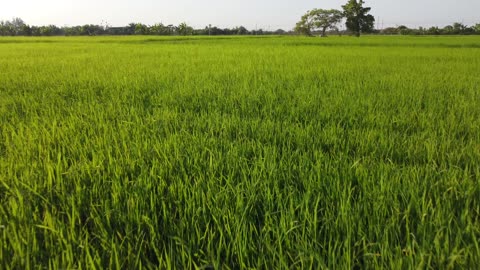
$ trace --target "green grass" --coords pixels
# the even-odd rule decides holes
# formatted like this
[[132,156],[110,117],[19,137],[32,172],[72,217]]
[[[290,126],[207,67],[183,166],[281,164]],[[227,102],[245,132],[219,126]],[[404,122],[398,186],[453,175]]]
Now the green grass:
[[326,39],[293,37],[235,38],[84,37],[80,38],[0,38],[0,269],[136,269],[147,268],[286,269],[290,268],[369,269],[374,268],[397,269],[476,269],[480,262],[480,37],[331,37]]

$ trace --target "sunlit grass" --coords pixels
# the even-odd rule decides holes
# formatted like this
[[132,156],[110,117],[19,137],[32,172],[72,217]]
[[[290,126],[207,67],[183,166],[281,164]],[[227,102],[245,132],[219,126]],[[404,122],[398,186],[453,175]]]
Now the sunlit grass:
[[480,37],[364,37],[360,39],[346,37],[314,38],[283,37],[251,38],[82,37],[78,38],[0,38],[0,269],[53,268],[112,268],[116,269],[213,267],[217,269],[262,268],[268,269],[289,268],[383,268],[390,269],[421,268],[477,268],[480,258]]

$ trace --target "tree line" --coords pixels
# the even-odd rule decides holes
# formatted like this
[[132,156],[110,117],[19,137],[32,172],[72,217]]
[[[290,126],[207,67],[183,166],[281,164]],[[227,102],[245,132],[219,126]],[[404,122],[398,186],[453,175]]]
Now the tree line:
[[[295,31],[300,34],[311,36],[317,34],[325,37],[327,33],[336,33],[340,34],[351,33],[359,37],[363,33],[375,34],[398,35],[467,35],[480,34],[480,23],[473,26],[468,26],[458,22],[441,28],[435,26],[428,28],[421,27],[412,29],[405,26],[391,27],[383,29],[374,29],[375,17],[369,13],[372,9],[369,7],[364,7],[365,2],[362,0],[349,0],[346,4],[342,6],[342,11],[334,9],[313,9],[302,16],[300,21],[296,24]],[[344,21],[347,31],[340,31],[338,26]]]
[[69,26],[59,27],[55,25],[37,26],[29,25],[20,18],[13,18],[12,20],[0,21],[0,36],[88,36],[111,35],[185,35],[271,35],[292,34],[292,32],[288,32],[284,30],[280,29],[273,31],[267,31],[262,29],[250,30],[243,26],[231,28],[221,28],[210,25],[200,29],[195,29],[186,23],[182,23],[178,25],[166,25],[159,23],[151,25],[147,25],[142,23],[131,23],[126,26],[118,27],[113,27],[106,24],[103,25],[89,24],[78,26]]
[[442,28],[434,26],[428,28],[424,27],[412,28],[402,25],[397,27],[390,27],[377,31],[377,33],[387,35],[480,35],[480,22],[475,25],[469,26],[459,22],[456,22],[451,25],[448,25]]
[[[243,26],[231,28],[221,28],[210,25],[200,29],[195,29],[186,23],[182,23],[178,25],[158,23],[151,25],[140,23],[132,23],[122,27],[112,27],[107,24],[96,25],[92,24],[59,27],[55,25],[37,26],[29,25],[19,18],[14,18],[9,21],[0,21],[0,36],[86,36],[109,35],[192,35],[271,35],[300,34],[311,36],[318,34],[325,37],[327,33],[347,34],[351,33],[359,37],[362,33],[392,35],[467,35],[480,34],[480,23],[473,26],[468,26],[458,22],[441,28],[435,26],[428,28],[421,27],[417,28],[410,28],[406,26],[390,27],[383,29],[374,29],[375,18],[370,13],[371,7],[364,7],[365,2],[361,0],[350,0],[342,7],[342,11],[334,9],[314,9],[304,14],[296,25],[293,32],[280,29],[273,31],[267,31],[262,29],[250,30]],[[339,31],[339,24],[345,22],[346,31]]]

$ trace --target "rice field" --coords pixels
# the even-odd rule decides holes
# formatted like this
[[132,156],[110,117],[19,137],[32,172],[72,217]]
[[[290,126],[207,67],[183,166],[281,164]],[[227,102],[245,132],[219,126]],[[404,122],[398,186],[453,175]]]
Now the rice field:
[[290,37],[152,37],[0,38],[0,269],[440,269],[478,269],[480,265],[480,37],[367,37],[358,38],[346,37],[312,38]]

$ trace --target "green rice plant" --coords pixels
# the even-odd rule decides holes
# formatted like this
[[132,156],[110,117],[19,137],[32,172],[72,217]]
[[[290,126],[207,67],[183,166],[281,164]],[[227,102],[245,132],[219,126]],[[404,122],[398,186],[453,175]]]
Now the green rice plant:
[[327,39],[292,37],[130,37],[0,38],[0,269],[210,269],[305,269],[387,268],[476,269],[480,260],[480,76],[480,39],[476,37],[331,37]]

